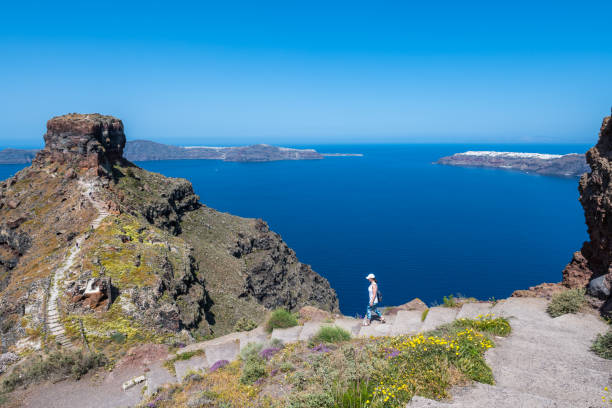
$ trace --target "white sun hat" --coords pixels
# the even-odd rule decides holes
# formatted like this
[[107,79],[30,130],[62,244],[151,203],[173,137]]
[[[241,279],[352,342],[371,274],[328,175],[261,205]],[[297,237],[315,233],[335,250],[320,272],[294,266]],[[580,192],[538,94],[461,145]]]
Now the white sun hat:
[[368,279],[375,279],[375,275],[371,273],[365,278]]

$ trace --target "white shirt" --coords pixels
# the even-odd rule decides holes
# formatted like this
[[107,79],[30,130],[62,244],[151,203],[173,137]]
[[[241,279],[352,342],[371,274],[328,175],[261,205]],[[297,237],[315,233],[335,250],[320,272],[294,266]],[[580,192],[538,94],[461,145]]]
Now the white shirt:
[[378,299],[374,299],[373,294],[373,289],[374,283],[371,283],[369,287],[368,286],[369,302],[372,303],[378,303]]

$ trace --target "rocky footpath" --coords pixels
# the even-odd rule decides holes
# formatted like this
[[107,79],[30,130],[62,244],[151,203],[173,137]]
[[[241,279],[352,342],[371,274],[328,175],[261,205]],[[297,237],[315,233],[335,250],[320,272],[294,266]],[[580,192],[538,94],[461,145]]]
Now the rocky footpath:
[[599,307],[603,313],[612,313],[612,239],[612,222],[610,218],[612,211],[612,185],[610,181],[612,177],[612,118],[607,116],[603,121],[599,135],[598,143],[585,154],[591,171],[581,177],[579,185],[580,201],[583,207],[590,240],[584,243],[580,251],[575,253],[572,260],[563,271],[563,284],[568,287],[586,287],[588,294],[597,299],[594,303]]

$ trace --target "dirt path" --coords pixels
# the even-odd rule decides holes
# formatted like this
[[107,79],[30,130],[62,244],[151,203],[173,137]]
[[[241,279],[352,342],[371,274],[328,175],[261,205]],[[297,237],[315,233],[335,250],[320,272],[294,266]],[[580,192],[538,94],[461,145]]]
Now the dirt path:
[[[60,293],[60,287],[65,278],[66,274],[74,265],[83,243],[85,239],[85,235],[83,234],[76,238],[74,243],[69,249],[66,259],[60,268],[55,271],[49,292],[46,308],[46,323],[48,331],[63,347],[69,348],[73,346],[65,333],[64,327],[61,323],[58,308],[58,300]],[[98,228],[103,219],[107,217],[109,213],[105,208],[103,203],[95,199],[95,195],[97,187],[94,181],[90,180],[85,181],[80,178],[78,181],[81,193],[94,207],[99,213],[92,223],[92,229]]]

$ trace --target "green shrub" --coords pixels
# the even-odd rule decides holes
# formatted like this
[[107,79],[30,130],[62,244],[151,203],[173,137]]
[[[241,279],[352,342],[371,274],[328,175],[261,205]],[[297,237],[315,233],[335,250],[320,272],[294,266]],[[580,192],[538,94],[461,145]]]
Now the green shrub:
[[240,378],[240,382],[243,384],[249,385],[262,378],[266,376],[266,362],[258,355],[250,355],[243,364],[241,377]]
[[320,328],[318,332],[311,338],[310,342],[311,344],[328,343],[336,343],[350,340],[351,336],[349,332],[337,326],[329,327],[330,326],[325,326]]
[[603,334],[598,334],[592,344],[591,349],[594,353],[598,355],[599,357],[612,360],[612,331],[608,331],[607,333]]
[[455,295],[449,294],[451,295],[445,296],[443,298],[443,307],[448,307],[450,308],[459,306],[459,304],[457,300],[454,296]]
[[284,309],[280,308],[273,311],[267,323],[266,328],[269,333],[276,328],[287,328],[297,326],[298,324],[297,318],[290,312]]
[[429,308],[428,308],[424,310],[423,311],[421,317],[421,321],[423,322],[425,321],[429,311]]
[[263,344],[259,343],[248,343],[240,352],[239,356],[241,360],[246,361],[250,358],[259,356],[259,354],[263,347]]
[[234,331],[238,332],[249,331],[254,329],[257,327],[257,323],[249,318],[243,317],[238,320],[234,326]]
[[127,336],[126,335],[120,332],[115,332],[110,335],[111,340],[115,342],[116,343],[122,344],[126,342]]
[[578,313],[585,304],[585,289],[571,289],[555,294],[552,298],[548,305],[547,310],[550,316],[555,317],[570,313]]
[[108,362],[104,354],[67,351],[65,352],[55,352],[45,356],[34,356],[23,364],[18,366],[8,375],[2,379],[2,391],[7,392],[13,391],[16,387],[23,386],[42,380],[52,379],[57,380],[68,378],[78,379],[92,369],[106,365]]
[[369,397],[374,388],[372,382],[365,380],[357,380],[351,382],[346,389],[335,395],[334,408],[360,408],[366,406],[366,401],[369,401]]
[[334,400],[332,396],[328,393],[322,392],[316,393],[310,393],[297,395],[292,397],[288,403],[287,408],[330,408],[334,407]]

